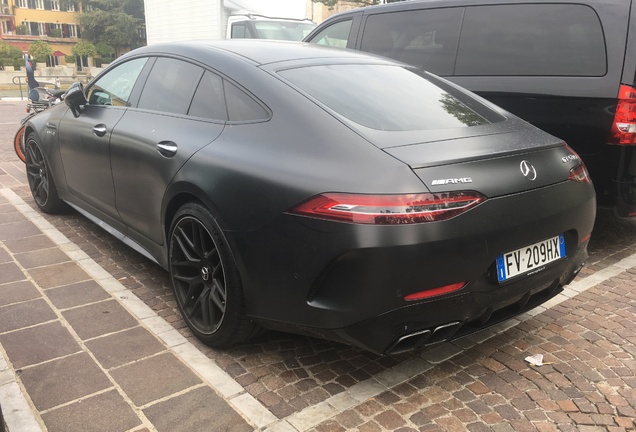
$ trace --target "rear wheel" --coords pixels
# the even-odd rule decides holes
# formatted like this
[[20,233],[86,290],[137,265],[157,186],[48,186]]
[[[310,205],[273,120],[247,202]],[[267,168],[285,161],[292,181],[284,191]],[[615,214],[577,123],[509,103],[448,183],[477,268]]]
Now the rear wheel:
[[180,208],[172,222],[169,238],[169,268],[177,303],[186,323],[195,335],[206,344],[215,347],[226,346],[249,338],[258,333],[259,327],[247,318],[245,312],[245,303],[239,274],[229,249],[211,213],[202,205],[195,203],[189,203]]
[[41,210],[46,213],[58,213],[66,208],[65,203],[58,197],[55,183],[50,169],[35,135],[32,133],[27,138],[25,145],[25,156],[27,178],[32,195],[36,203]]

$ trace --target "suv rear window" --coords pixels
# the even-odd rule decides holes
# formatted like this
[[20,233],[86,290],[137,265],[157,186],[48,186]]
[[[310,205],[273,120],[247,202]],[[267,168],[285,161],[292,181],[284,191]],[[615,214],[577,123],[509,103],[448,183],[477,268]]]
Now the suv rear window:
[[[402,131],[429,130],[476,126],[491,123],[487,118],[493,118],[494,114],[490,109],[461,93],[456,96],[432,82],[424,72],[415,69],[386,65],[328,65],[297,68],[280,71],[279,74],[303,91],[337,113],[354,122],[369,128],[388,131]],[[471,106],[463,102],[460,98],[468,98]]]
[[590,7],[584,5],[568,4],[517,4],[490,6],[467,7],[463,25],[454,75],[509,76],[523,75],[542,76],[603,76],[606,72],[606,54],[603,31],[598,16]]

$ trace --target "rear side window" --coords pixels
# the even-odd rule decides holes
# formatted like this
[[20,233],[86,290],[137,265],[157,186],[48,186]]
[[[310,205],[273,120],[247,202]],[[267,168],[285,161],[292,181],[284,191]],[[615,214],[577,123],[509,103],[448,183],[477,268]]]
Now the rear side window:
[[221,121],[228,121],[227,109],[226,109],[222,78],[208,71],[206,71],[198,86],[188,112],[189,115],[202,118]]
[[370,15],[367,19],[362,38],[361,50],[388,57],[419,67],[436,74],[445,75],[452,74],[456,54],[463,11],[463,8],[446,8],[444,9],[432,9],[416,10]]
[[544,76],[603,76],[606,72],[606,54],[604,37],[600,21],[594,10],[584,5],[566,4],[508,5],[467,7],[458,52],[455,75],[496,76],[517,76],[521,75]]
[[224,79],[224,87],[227,106],[227,110],[229,117],[229,121],[234,122],[246,122],[263,121],[269,119],[269,112],[264,108],[249,95],[231,83]]
[[246,34],[246,28],[244,23],[233,23],[231,27],[231,38],[249,38],[249,35]]
[[297,68],[278,72],[294,85],[332,110],[344,117],[363,126],[377,130],[398,131],[430,130],[484,125],[491,122],[487,119],[494,117],[492,111],[471,98],[471,107],[459,99],[468,97],[452,94],[435,84],[421,70],[385,65],[328,65]]
[[195,65],[179,60],[164,57],[158,58],[150,73],[143,90],[138,105],[139,109],[140,108],[177,114],[186,114],[190,105],[196,87],[203,73],[203,69]]
[[233,84],[210,71],[206,71],[197,88],[189,108],[188,115],[196,117],[226,122],[227,121],[240,123],[247,122],[255,122],[268,120],[270,116],[269,112],[253,98],[245,92]]
[[352,24],[352,19],[337,22],[327,27],[313,37],[310,42],[320,45],[331,46],[341,48],[346,48]]

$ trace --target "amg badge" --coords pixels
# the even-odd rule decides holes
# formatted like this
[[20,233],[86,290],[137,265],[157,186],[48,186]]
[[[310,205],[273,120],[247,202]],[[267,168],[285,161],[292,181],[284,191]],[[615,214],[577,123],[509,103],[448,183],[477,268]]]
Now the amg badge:
[[431,185],[435,186],[436,185],[459,184],[472,183],[472,178],[468,177],[464,177],[466,178],[455,178],[445,179],[433,180],[431,184]]

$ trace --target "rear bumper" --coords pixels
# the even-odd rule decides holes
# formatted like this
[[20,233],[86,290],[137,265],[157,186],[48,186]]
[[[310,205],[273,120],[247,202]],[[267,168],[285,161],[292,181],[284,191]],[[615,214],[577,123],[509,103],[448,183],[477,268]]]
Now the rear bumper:
[[571,257],[567,269],[556,267],[546,272],[539,278],[528,278],[484,292],[472,291],[420,304],[411,305],[337,331],[337,337],[373,352],[385,354],[394,354],[430,346],[464,336],[484,329],[535,308],[558,294],[578,273],[587,257],[586,249],[580,249],[575,256]]
[[[547,300],[575,276],[587,257],[587,236],[591,233],[595,219],[596,203],[593,185],[565,182],[515,195],[490,199],[473,209],[449,221],[397,226],[372,226],[330,222],[285,214],[259,231],[240,234],[228,232],[241,274],[249,315],[267,327],[298,332],[341,341],[379,353],[392,353],[459,336],[510,317]],[[498,255],[550,238],[561,233],[565,234],[567,257],[550,264],[535,274],[517,277],[503,283],[497,282],[495,262]],[[410,302],[403,298],[409,294],[458,282],[468,283],[460,291],[430,299]],[[273,252],[264,255],[265,247]]]

